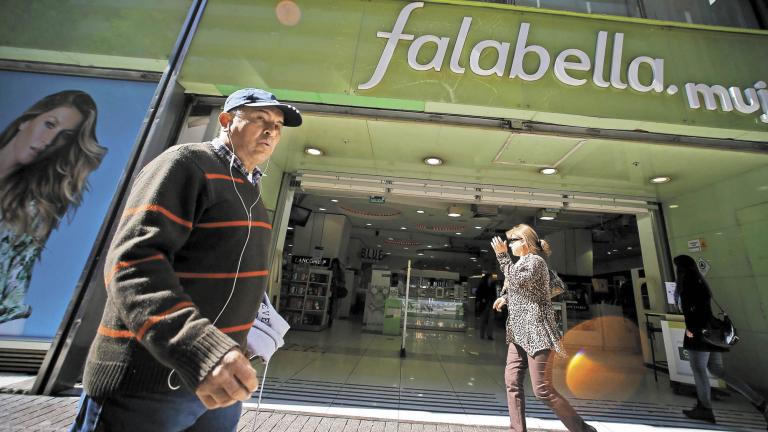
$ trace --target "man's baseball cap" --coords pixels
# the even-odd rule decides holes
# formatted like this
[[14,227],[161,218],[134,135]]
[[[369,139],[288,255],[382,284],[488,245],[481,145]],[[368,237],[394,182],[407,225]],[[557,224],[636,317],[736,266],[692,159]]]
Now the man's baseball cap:
[[302,125],[302,117],[298,109],[290,105],[281,102],[271,93],[261,89],[249,88],[245,88],[236,91],[229,95],[224,104],[223,111],[228,112],[234,109],[242,106],[259,107],[264,107],[271,106],[281,110],[284,115],[284,125],[290,127],[296,127]]

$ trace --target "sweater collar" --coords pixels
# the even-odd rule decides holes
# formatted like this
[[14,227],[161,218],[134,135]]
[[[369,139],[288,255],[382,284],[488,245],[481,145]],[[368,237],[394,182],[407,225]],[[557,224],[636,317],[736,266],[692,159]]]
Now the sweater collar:
[[259,182],[263,175],[263,174],[259,167],[255,167],[254,170],[249,173],[240,159],[223,141],[218,138],[214,138],[210,143],[214,152],[225,161],[228,165],[231,164],[251,182],[255,186]]

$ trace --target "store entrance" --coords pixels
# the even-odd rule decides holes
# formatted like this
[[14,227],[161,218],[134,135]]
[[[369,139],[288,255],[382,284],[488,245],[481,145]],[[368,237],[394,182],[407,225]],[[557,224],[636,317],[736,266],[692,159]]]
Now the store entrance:
[[[456,412],[457,403],[467,412],[501,415],[505,412],[503,373],[507,347],[504,338],[505,313],[492,313],[489,320],[492,338],[480,334],[482,308],[477,299],[482,274],[490,273],[497,293],[503,281],[489,240],[519,223],[531,224],[553,247],[549,263],[568,285],[568,291],[554,299],[562,331],[571,354],[588,351],[591,357],[618,366],[604,376],[614,378],[613,389],[625,379],[616,381],[615,373],[644,376],[635,291],[644,264],[635,214],[488,204],[479,205],[441,199],[373,195],[354,191],[326,191],[302,187],[295,189],[285,241],[277,251],[282,254],[282,274],[270,292],[281,313],[293,326],[269,372],[281,384],[269,394],[274,402],[295,401],[299,394],[305,403],[347,406]],[[594,394],[592,385],[578,381],[580,374],[576,373],[565,385],[574,396],[626,399],[628,394]],[[561,361],[555,371],[564,382],[569,364]],[[403,340],[403,323],[408,332]]]

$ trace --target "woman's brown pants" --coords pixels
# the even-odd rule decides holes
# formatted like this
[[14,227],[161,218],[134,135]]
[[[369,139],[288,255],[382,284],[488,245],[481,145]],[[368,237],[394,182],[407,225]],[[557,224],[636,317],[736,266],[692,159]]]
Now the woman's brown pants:
[[544,350],[536,352],[533,356],[529,356],[521,347],[513,343],[509,345],[505,371],[505,379],[510,420],[510,431],[517,432],[526,432],[524,383],[525,371],[530,368],[532,385],[535,396],[553,410],[569,431],[574,432],[581,432],[586,430],[586,424],[565,398],[558,393],[553,386],[552,371],[553,362],[551,350]]

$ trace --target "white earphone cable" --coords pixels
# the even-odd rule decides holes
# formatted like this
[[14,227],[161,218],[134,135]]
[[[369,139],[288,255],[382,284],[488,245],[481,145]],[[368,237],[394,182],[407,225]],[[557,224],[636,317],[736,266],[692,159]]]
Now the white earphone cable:
[[[245,202],[236,185],[233,171],[235,156],[234,142],[232,140],[228,129],[227,134],[232,147],[232,155],[230,159],[229,170],[230,177],[234,190],[240,201],[244,209],[247,219],[248,228],[246,238],[242,249],[240,253],[231,290],[227,299],[222,308],[212,322],[212,326],[216,324],[231,300],[235,291],[241,265],[244,254],[247,248],[251,233],[252,223],[252,213],[253,207],[257,204],[260,199],[262,191],[260,186],[256,199],[250,207],[247,207]],[[167,381],[168,387],[172,390],[178,390],[182,385],[172,385],[172,376],[177,372],[173,368],[168,376]],[[268,170],[270,160],[268,158],[264,173]],[[260,407],[261,394],[260,390],[259,403]],[[255,357],[252,357],[248,360],[251,360]],[[265,370],[265,379],[266,377],[266,368]]]

